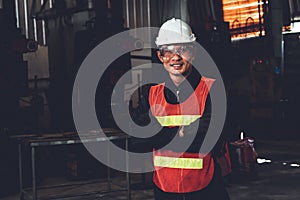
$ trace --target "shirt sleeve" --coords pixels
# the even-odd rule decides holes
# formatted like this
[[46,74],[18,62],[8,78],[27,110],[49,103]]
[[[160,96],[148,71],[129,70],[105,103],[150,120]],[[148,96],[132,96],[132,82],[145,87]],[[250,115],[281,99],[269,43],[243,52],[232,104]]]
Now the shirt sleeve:
[[130,107],[130,111],[131,117],[133,121],[137,126],[141,126],[141,127],[149,125],[151,122],[151,126],[146,128],[153,128],[153,130],[161,129],[160,130],[160,131],[153,136],[151,137],[145,138],[131,137],[130,140],[130,150],[134,152],[150,152],[154,149],[152,148],[159,149],[161,148],[170,142],[175,136],[177,132],[178,127],[170,128],[166,127],[162,127],[157,121],[151,114],[149,102],[148,100],[149,92],[151,86],[147,87],[145,91],[139,100],[138,106],[135,108]]

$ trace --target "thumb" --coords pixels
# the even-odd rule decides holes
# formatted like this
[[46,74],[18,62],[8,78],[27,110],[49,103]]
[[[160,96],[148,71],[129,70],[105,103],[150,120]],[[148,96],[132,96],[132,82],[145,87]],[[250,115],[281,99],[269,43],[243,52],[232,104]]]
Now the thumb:
[[184,137],[184,126],[180,126],[179,129],[179,135],[180,137]]

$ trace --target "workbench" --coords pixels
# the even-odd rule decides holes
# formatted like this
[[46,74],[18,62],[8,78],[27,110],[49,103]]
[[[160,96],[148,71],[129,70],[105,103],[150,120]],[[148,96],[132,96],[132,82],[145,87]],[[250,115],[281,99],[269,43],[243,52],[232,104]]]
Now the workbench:
[[[105,146],[105,142],[121,140],[125,141],[125,154],[127,154],[128,146],[128,135],[123,132],[119,130],[113,129],[104,129],[100,132],[106,134],[97,134],[97,131],[89,131],[83,136],[79,137],[76,132],[55,133],[45,134],[28,134],[12,136],[12,138],[18,142],[19,159],[19,168],[20,200],[27,199],[27,197],[33,200],[39,199],[38,195],[37,193],[39,189],[68,186],[74,184],[74,183],[46,186],[40,187],[37,185],[36,168],[36,151],[41,147],[50,147],[63,145],[67,146],[92,142],[103,143]],[[31,188],[23,188],[23,161],[22,157],[24,152],[24,148],[30,148],[31,156]],[[127,199],[130,200],[130,177],[127,169],[126,176],[126,185],[123,190],[127,190]],[[108,190],[104,192],[111,192],[111,180],[110,169],[111,168],[107,167],[107,186]],[[129,167],[128,155],[125,155],[126,161],[126,167]],[[69,196],[55,196],[55,198],[65,198]],[[109,149],[107,149],[108,158],[110,157],[109,153]],[[86,181],[81,183],[76,183],[77,184],[86,184]],[[88,194],[83,194],[79,196],[86,195],[90,195]],[[49,197],[49,199],[53,199],[54,197]],[[99,191],[100,193],[104,191]]]

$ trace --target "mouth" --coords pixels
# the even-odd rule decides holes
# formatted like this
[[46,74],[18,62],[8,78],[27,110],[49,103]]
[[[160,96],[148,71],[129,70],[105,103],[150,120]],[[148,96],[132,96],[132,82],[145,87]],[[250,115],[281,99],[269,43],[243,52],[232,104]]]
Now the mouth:
[[183,65],[183,63],[174,63],[169,65],[175,69],[181,69]]

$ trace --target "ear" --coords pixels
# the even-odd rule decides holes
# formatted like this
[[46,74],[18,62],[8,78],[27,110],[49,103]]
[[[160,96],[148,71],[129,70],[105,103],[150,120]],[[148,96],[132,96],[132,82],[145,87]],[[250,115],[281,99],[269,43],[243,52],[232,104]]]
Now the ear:
[[157,55],[160,61],[163,62],[163,58],[159,50],[157,50]]

